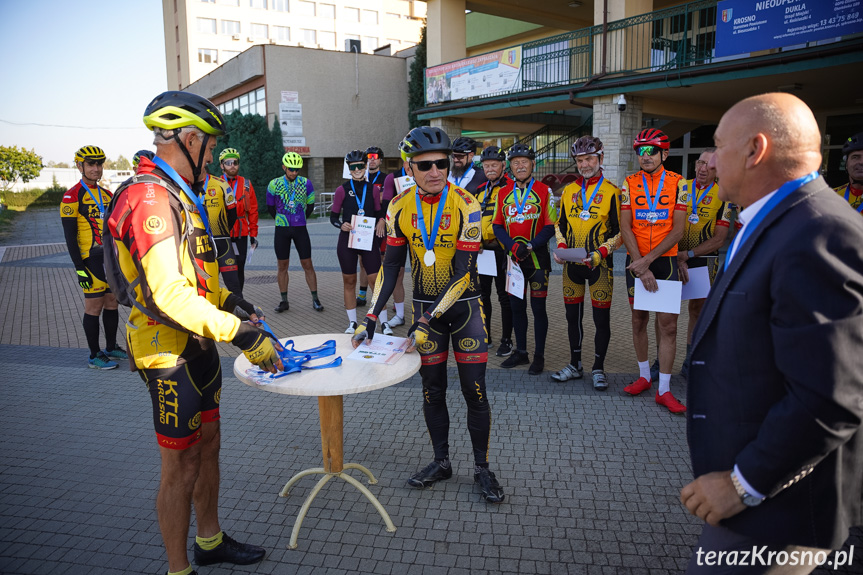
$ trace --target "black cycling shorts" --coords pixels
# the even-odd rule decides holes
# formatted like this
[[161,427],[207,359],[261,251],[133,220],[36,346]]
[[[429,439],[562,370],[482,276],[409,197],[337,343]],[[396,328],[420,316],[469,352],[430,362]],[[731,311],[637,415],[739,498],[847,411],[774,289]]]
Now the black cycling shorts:
[[290,250],[292,241],[295,242],[296,248],[300,259],[302,260],[311,258],[311,243],[307,228],[306,226],[276,226],[274,240],[274,248],[278,260],[286,260],[290,259]]
[[104,261],[103,252],[100,251],[83,260],[86,269],[90,272],[91,278],[91,288],[83,288],[84,298],[99,298],[111,292],[110,288],[107,283],[104,267]]
[[709,276],[710,285],[712,286],[718,273],[719,261],[719,257],[696,257],[687,260],[687,264],[690,269],[702,267],[707,267]]
[[377,274],[381,267],[381,256],[380,245],[382,238],[375,235],[374,241],[371,250],[361,250],[349,248],[348,243],[350,232],[341,231],[338,238],[337,247],[337,255],[342,274],[348,275],[357,274],[357,268],[358,260],[362,261],[363,268],[367,275]]
[[[676,256],[663,256],[656,259],[649,267],[650,271],[654,274],[656,280],[679,281],[679,275]],[[630,303],[634,303],[635,285],[636,278],[628,268],[626,274],[626,282]],[[627,254],[626,263],[627,268],[631,262],[631,257]]]
[[155,369],[143,369],[138,372],[147,385],[152,401],[154,427],[159,445],[166,448],[182,450],[191,447],[201,439],[201,424],[220,420],[219,406],[222,384],[221,364],[216,347],[212,345],[198,356],[183,364],[175,367]]

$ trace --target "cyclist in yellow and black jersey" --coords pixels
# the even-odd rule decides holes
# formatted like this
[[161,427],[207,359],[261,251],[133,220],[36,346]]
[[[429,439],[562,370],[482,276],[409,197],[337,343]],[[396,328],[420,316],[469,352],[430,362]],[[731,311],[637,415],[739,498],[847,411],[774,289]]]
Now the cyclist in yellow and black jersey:
[[843,146],[842,151],[845,161],[845,169],[849,177],[849,181],[833,189],[848,202],[851,207],[855,209],[858,213],[863,214],[863,131],[853,136],[849,137]]
[[584,136],[574,142],[570,154],[576,163],[580,178],[563,189],[561,193],[561,210],[555,231],[558,249],[581,248],[586,251],[586,257],[579,261],[564,261],[555,254],[554,259],[563,265],[563,291],[570,346],[570,363],[551,376],[553,380],[562,382],[572,379],[579,379],[583,376],[582,355],[585,281],[589,286],[595,330],[592,376],[594,390],[605,391],[608,386],[604,363],[611,335],[610,311],[613,289],[613,252],[621,245],[620,220],[620,192],[617,186],[605,178],[602,171],[603,145],[599,138]]
[[203,183],[200,195],[205,204],[216,248],[216,252],[220,273],[228,290],[233,293],[240,295],[241,291],[238,269],[238,257],[231,239],[231,234],[237,219],[236,201],[232,187],[220,177],[207,174]]
[[[108,370],[117,368],[118,364],[111,360],[126,360],[128,354],[115,343],[119,320],[117,300],[106,282],[103,259],[102,232],[105,211],[112,198],[111,193],[97,184],[103,173],[103,167],[106,157],[102,149],[95,146],[84,146],[75,153],[75,163],[81,174],[81,180],[64,194],[60,208],[61,222],[69,254],[77,273],[78,282],[84,293],[84,305],[83,326],[90,353],[88,364],[90,368]],[[106,337],[106,349],[102,350],[99,345],[100,335],[99,315],[101,315]]]
[[393,199],[387,213],[387,248],[371,304],[372,310],[366,317],[365,324],[357,328],[353,341],[355,348],[364,339],[373,337],[379,313],[394,290],[399,271],[410,253],[414,287],[413,325],[408,332],[412,342],[409,352],[418,349],[422,359],[423,410],[434,451],[434,461],[409,478],[409,485],[422,488],[452,476],[448,438],[450,421],[446,403],[447,375],[446,364],[451,340],[455,353],[462,393],[467,404],[467,417],[475,464],[474,479],[487,502],[503,502],[504,494],[493,473],[489,471],[488,453],[490,438],[491,416],[485,386],[487,355],[487,341],[481,304],[476,259],[481,243],[481,216],[479,203],[470,193],[448,182],[450,139],[440,128],[421,127],[411,130],[400,147],[407,157],[407,170],[417,184]]

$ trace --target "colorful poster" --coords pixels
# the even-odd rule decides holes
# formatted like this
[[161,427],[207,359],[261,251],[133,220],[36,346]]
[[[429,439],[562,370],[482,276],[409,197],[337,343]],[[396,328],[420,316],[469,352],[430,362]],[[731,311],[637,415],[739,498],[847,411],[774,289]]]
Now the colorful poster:
[[475,97],[483,97],[496,93],[521,88],[521,63],[522,57],[521,46],[494,52],[429,68],[426,69],[426,104],[438,103]]

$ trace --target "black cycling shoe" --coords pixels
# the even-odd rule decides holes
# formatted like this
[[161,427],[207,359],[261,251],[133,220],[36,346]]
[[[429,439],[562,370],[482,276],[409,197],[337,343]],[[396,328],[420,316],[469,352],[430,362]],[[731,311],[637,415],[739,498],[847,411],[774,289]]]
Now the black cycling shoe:
[[324,311],[324,307],[323,306],[317,298],[313,299],[313,309],[316,311],[320,311],[318,312]]
[[362,307],[366,306],[367,302],[367,298],[363,298],[357,297],[356,299],[356,303],[357,307]]
[[541,373],[544,369],[544,356],[535,354],[534,359],[529,368],[527,372],[531,375],[537,375]]
[[657,358],[651,366],[650,371],[652,381],[659,381],[659,362]]
[[501,357],[507,357],[512,354],[513,349],[513,345],[511,339],[507,338],[501,340],[500,346],[497,348],[496,356]]
[[284,311],[288,311],[289,309],[289,303],[286,301],[281,301],[277,307],[273,310],[280,313]]
[[407,482],[410,486],[418,488],[425,488],[440,480],[450,479],[452,476],[452,464],[445,468],[436,460],[435,460],[409,478]]
[[487,468],[480,468],[480,470],[474,474],[474,480],[475,484],[479,485],[480,489],[485,500],[490,503],[500,503],[504,501],[505,496],[501,487],[497,481],[495,475]]
[[522,351],[514,350],[511,354],[506,360],[502,362],[501,367],[504,368],[512,368],[521,365],[525,365],[530,363],[527,351]]
[[264,548],[248,544],[240,543],[234,540],[225,534],[223,534],[223,539],[221,544],[211,550],[204,550],[196,542],[193,547],[195,561],[199,566],[203,566],[223,562],[232,563],[238,565],[246,565],[260,562],[264,557],[266,552]]

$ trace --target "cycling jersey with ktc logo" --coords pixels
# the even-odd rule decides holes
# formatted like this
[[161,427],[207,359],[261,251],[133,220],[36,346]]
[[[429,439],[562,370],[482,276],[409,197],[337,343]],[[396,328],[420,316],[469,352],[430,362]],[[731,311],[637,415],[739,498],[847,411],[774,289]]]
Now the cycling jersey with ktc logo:
[[77,267],[81,267],[83,260],[91,256],[99,256],[102,252],[102,235],[103,217],[100,211],[100,199],[103,211],[110,205],[112,194],[98,185],[89,190],[79,182],[65,193],[60,206],[61,220],[67,240],[68,248],[73,261]]
[[236,202],[233,190],[224,180],[217,176],[208,176],[204,184],[204,193],[203,198],[209,219],[212,233],[214,237],[229,237],[237,219]]
[[[689,199],[686,183],[682,176],[662,167],[652,174],[647,174],[643,170],[627,177],[621,189],[621,211],[630,211],[632,215],[632,229],[637,241],[640,256],[646,255],[662,242],[673,229],[673,211],[678,210],[686,212]],[[678,247],[676,243],[670,249],[660,256],[677,256]],[[652,206],[644,185],[646,181],[653,202]]]
[[[694,179],[686,182],[688,191],[687,218],[683,237],[679,243],[679,249],[685,251],[692,250],[715,235],[717,227],[729,227],[732,213],[732,204],[723,201],[718,197],[719,185],[714,182],[702,189]],[[712,253],[702,255],[718,255],[718,249]],[[696,211],[692,212],[695,205]]]
[[[620,189],[600,174],[585,182],[582,177],[566,186],[561,193],[560,206],[560,216],[555,230],[558,247],[575,248],[584,248],[588,254],[603,248],[606,256],[611,255],[618,246],[620,239]],[[587,210],[584,209],[585,198],[589,206]],[[613,261],[609,259],[607,264],[611,267]]]

